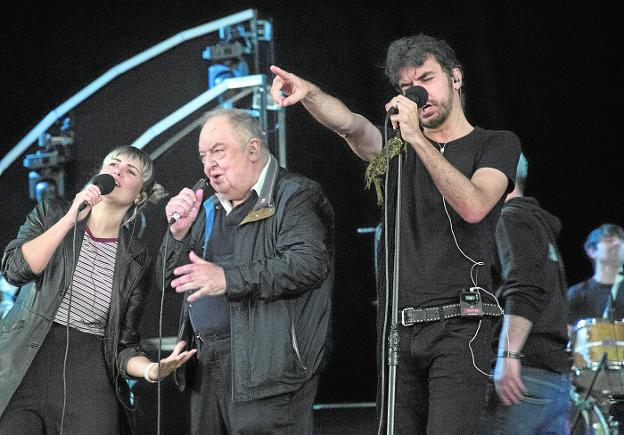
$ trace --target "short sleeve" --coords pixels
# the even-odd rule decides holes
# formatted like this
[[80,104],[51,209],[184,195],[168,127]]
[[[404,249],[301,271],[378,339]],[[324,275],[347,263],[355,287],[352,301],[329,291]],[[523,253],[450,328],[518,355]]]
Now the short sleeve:
[[493,168],[499,170],[505,174],[509,181],[506,193],[510,192],[514,189],[517,166],[521,150],[520,141],[517,135],[509,131],[494,131],[489,139],[485,143],[485,145],[478,157],[476,169],[483,168]]

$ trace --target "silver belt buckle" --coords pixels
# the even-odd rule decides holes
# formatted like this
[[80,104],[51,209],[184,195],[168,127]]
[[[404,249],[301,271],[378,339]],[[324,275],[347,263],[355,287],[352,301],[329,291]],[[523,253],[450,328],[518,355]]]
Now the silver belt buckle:
[[405,309],[401,310],[401,322],[403,326],[410,326],[416,323],[417,322],[407,322],[405,318],[405,312],[408,311],[415,311],[415,309],[411,307],[407,308],[403,308]]

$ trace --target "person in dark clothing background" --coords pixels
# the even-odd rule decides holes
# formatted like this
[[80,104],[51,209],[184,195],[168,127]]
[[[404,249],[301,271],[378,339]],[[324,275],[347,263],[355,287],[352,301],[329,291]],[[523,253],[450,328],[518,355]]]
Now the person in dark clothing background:
[[258,120],[245,111],[221,108],[209,112],[200,133],[198,151],[204,171],[216,193],[205,199],[203,191],[185,188],[166,205],[166,216],[180,215],[164,238],[158,264],[166,263],[165,275],[176,292],[185,292],[179,334],[198,349],[197,356],[188,367],[175,373],[179,388],[189,387],[191,391],[191,430],[193,434],[312,434],[312,407],[318,385],[320,371],[326,358],[331,311],[331,291],[333,283],[333,211],[318,183],[279,167],[277,160],[269,152]]
[[490,388],[485,412],[482,418],[481,434],[512,434],[567,433],[566,425],[569,411],[571,359],[567,350],[568,335],[567,330],[568,309],[564,268],[557,246],[561,225],[558,218],[541,208],[536,198],[524,196],[528,166],[525,156],[521,155],[518,165],[515,188],[507,197],[496,230],[496,247],[500,270],[501,284],[497,292],[500,303],[504,306],[505,314],[499,336],[497,358],[493,377],[495,392]]
[[622,291],[622,269],[624,262],[624,230],[621,226],[610,223],[606,223],[595,229],[589,234],[584,245],[585,251],[593,266],[594,272],[592,277],[571,287],[568,291],[568,298],[570,305],[570,324],[575,325],[579,320],[595,318],[609,320],[620,320],[624,318],[624,291]]

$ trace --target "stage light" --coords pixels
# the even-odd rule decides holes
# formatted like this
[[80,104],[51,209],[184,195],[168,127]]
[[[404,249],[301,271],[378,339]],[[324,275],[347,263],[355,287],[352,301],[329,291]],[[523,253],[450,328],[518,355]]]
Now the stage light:
[[228,78],[241,77],[249,75],[249,69],[247,63],[240,58],[237,63],[229,65],[223,64],[214,64],[208,67],[208,85],[209,89],[214,87],[221,83],[224,80]]
[[38,171],[29,171],[29,196],[32,200],[39,201],[47,199],[58,199],[64,197],[64,192],[65,176],[64,171],[60,168],[48,168]]
[[249,75],[249,67],[244,57],[254,54],[253,34],[251,31],[247,31],[243,25],[238,25],[234,26],[226,26],[219,29],[219,33],[220,41],[216,44],[205,48],[201,56],[212,63],[208,69],[208,84],[209,90],[228,78],[242,77]]
[[71,160],[70,147],[73,143],[73,132],[71,128],[71,121],[68,117],[57,122],[53,128],[57,130],[53,133],[45,133],[39,137],[38,144],[41,149],[25,157],[22,165],[30,170],[28,175],[30,199],[37,201],[45,199],[55,199],[64,198],[65,176],[64,164]]

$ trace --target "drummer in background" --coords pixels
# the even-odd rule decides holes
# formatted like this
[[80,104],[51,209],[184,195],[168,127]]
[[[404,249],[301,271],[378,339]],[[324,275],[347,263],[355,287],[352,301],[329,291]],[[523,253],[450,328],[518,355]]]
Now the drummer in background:
[[622,269],[624,262],[624,229],[618,225],[607,223],[593,230],[589,235],[584,245],[585,250],[593,265],[594,273],[592,277],[571,287],[568,291],[568,298],[570,305],[570,324],[575,325],[579,320],[589,318],[601,318],[611,321],[624,319],[624,294],[622,280]]

